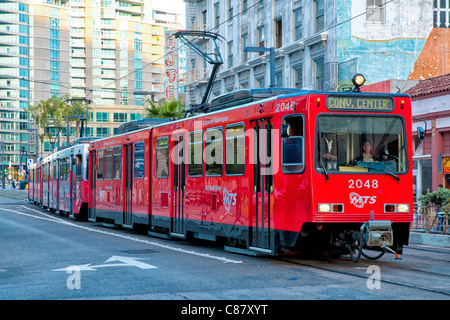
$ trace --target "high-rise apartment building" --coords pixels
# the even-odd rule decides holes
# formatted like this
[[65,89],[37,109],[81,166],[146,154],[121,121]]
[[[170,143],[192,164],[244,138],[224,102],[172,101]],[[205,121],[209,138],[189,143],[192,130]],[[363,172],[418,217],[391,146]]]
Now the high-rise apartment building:
[[[85,98],[90,100],[90,118],[85,132],[87,136],[101,137],[114,134],[121,123],[141,118],[143,113],[145,100],[150,98],[156,101],[164,96],[164,35],[166,30],[183,28],[178,15],[153,8],[151,1],[137,0],[0,0],[0,137],[4,144],[4,156],[1,160],[17,166],[19,162],[20,144],[29,155],[44,155],[52,150],[51,141],[46,141],[36,149],[36,132],[24,109],[54,95],[63,97],[67,95],[73,98]],[[68,135],[73,139],[76,133],[71,128],[68,134],[65,128],[61,128],[61,146]],[[24,155],[22,163],[26,162]]]

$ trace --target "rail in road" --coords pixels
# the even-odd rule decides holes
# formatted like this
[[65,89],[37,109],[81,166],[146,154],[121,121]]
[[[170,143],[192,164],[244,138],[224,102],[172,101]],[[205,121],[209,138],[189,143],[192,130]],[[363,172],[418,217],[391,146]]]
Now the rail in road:
[[[26,192],[19,190],[0,191],[0,201],[7,199],[7,193],[13,196],[7,202],[16,206],[0,204],[0,218],[2,222],[2,243],[9,243],[5,232],[11,232],[17,241],[28,240],[25,244],[14,242],[5,247],[5,259],[0,264],[0,295],[3,299],[75,299],[130,299],[227,299],[287,299],[450,299],[450,249],[419,246],[414,245],[405,247],[403,261],[393,261],[394,256],[389,254],[377,261],[363,260],[355,265],[346,257],[335,259],[321,256],[313,258],[295,255],[274,258],[250,257],[223,251],[214,244],[200,241],[191,242],[160,239],[134,233],[130,230],[105,228],[101,225],[76,221],[44,210],[27,202]],[[74,276],[76,271],[81,272],[83,287],[78,291]],[[36,252],[26,252],[28,243],[37,243]],[[34,259],[30,262],[21,262],[22,256]],[[7,252],[12,252],[21,258],[10,257]],[[38,273],[44,280],[34,279]],[[21,228],[23,224],[23,229],[15,231],[10,227]],[[48,261],[40,256],[47,256]]]

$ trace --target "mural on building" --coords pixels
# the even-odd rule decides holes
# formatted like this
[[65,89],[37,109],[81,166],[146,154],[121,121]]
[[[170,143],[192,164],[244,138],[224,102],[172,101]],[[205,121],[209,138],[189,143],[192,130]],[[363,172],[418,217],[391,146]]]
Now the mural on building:
[[[417,0],[387,1],[382,0],[362,1],[338,0],[337,9],[337,59],[339,66],[339,83],[341,84],[351,78],[354,73],[361,72],[365,74],[369,83],[374,83],[389,79],[407,79],[422,51],[433,28],[433,2]],[[406,4],[410,10],[404,10]]]
[[408,80],[421,80],[425,79],[450,73],[450,28],[446,27],[447,28],[433,28],[417,60],[416,61],[412,70],[408,77]]

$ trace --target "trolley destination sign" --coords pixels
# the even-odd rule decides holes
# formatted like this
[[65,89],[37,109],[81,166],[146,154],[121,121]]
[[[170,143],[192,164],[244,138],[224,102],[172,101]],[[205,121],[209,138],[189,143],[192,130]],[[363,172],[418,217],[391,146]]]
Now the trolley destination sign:
[[329,95],[326,100],[326,104],[327,108],[331,111],[365,111],[388,112],[392,112],[394,109],[394,104],[393,99],[390,97],[356,96],[345,96]]

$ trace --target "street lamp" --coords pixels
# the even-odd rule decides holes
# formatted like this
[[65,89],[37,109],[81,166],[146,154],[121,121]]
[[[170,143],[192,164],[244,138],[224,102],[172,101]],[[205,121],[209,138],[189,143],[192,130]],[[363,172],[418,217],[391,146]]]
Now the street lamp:
[[276,87],[275,80],[275,48],[273,47],[268,48],[264,47],[245,47],[243,52],[269,52],[270,56],[270,83],[269,87],[274,88],[272,87]]
[[154,102],[155,102],[154,100],[155,92],[149,91],[135,91],[134,90],[133,95],[139,95],[143,96],[150,95],[151,97],[151,101]]
[[49,141],[52,145],[52,152],[54,149],[54,145],[58,140],[58,147],[60,146],[60,142],[59,137],[61,127],[59,123],[57,123],[49,122],[48,124],[47,122],[47,127],[45,129],[46,133],[49,134],[49,129],[52,128],[57,128],[57,132],[55,135],[47,136],[49,137]]
[[[80,133],[80,138],[83,137],[84,122],[86,121],[87,123],[88,115],[88,107],[91,102],[92,104],[92,101],[88,99],[84,98],[70,98],[63,101],[64,102],[70,102],[77,115],[81,122]],[[84,101],[86,104],[86,109],[85,116],[83,117],[81,117],[72,102],[74,101]]]

